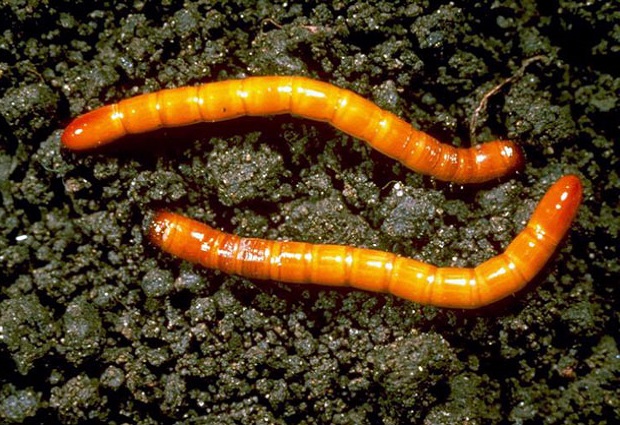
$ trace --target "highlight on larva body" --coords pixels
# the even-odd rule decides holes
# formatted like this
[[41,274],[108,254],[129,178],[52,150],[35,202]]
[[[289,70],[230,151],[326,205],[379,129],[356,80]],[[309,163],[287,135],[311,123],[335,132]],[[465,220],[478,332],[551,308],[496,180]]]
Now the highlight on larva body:
[[436,267],[432,265],[386,252],[340,245],[326,245],[247,238],[219,231],[207,225],[171,212],[157,212],[151,222],[149,232],[151,241],[165,251],[188,261],[228,273],[250,278],[295,283],[308,283],[335,286],[349,286],[365,290],[389,293],[418,303],[451,308],[478,308],[495,302],[521,289],[538,274],[550,258],[568,230],[576,214],[582,198],[582,186],[578,176],[566,175],[557,181],[542,198],[526,226],[502,253],[473,268]]
[[72,121],[62,135],[62,142],[68,149],[79,150],[94,148],[109,143],[126,135],[146,132],[160,128],[182,126],[200,122],[222,121],[242,116],[261,116],[287,113],[309,119],[327,122],[343,132],[366,142],[372,147],[417,172],[445,181],[460,183],[476,183],[492,180],[512,173],[522,165],[523,157],[518,147],[511,141],[493,141],[467,148],[457,148],[440,142],[423,132],[417,130],[403,120],[351,91],[309,78],[293,76],[266,76],[202,84],[198,86],[168,89],[127,99],[89,112]]

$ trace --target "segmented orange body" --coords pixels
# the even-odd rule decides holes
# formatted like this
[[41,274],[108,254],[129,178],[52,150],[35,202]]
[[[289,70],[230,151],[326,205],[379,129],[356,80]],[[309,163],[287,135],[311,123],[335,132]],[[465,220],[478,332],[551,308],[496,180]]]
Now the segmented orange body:
[[457,148],[441,143],[430,136],[413,128],[410,124],[351,91],[305,77],[287,76],[266,76],[202,84],[198,86],[163,90],[130,98],[95,110],[77,118],[68,126],[62,136],[64,146],[75,150],[90,149],[110,142],[128,134],[142,133],[164,127],[183,126],[198,122],[220,121],[243,116],[262,116],[288,113],[310,119],[327,122],[340,130],[366,142],[372,147],[415,171],[441,180],[459,183],[475,183],[491,180],[508,174],[519,168],[523,161],[521,152],[515,144],[509,141],[493,141],[467,148]]
[[207,225],[170,212],[158,212],[150,224],[150,239],[164,250],[183,259],[226,272],[250,278],[296,283],[309,283],[336,286],[349,286],[370,291],[385,292],[419,303],[451,308],[477,308],[497,301],[523,288],[545,265],[566,233],[576,214],[582,198],[582,186],[578,176],[568,175],[558,180],[548,191],[538,205],[526,226],[502,253],[473,268],[436,267],[432,265],[386,252],[347,246],[278,241],[241,237],[219,231]]

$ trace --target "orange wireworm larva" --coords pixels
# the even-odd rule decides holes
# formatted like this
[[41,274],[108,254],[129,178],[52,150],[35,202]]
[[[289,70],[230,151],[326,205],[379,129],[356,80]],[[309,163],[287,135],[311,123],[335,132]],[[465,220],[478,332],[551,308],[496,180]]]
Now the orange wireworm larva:
[[450,308],[477,308],[495,302],[523,288],[545,265],[566,233],[576,214],[582,198],[582,184],[577,176],[567,174],[551,186],[536,208],[526,226],[502,253],[473,268],[436,267],[432,265],[386,252],[340,245],[324,245],[290,241],[278,241],[241,237],[219,231],[207,225],[170,212],[157,212],[151,223],[149,231],[151,241],[165,251],[186,260],[229,273],[251,278],[296,283],[309,283],[336,286],[350,286],[368,291],[386,292],[418,303]]
[[351,91],[309,78],[294,76],[266,76],[209,83],[196,86],[162,90],[154,93],[141,95],[99,108],[79,117],[69,124],[62,136],[63,146],[76,150],[93,148],[110,142],[128,134],[142,133],[164,127],[183,126],[198,122],[220,121],[243,116],[262,116],[288,113],[310,119],[327,122],[340,130],[366,142],[372,147],[415,171],[445,181],[460,183],[478,183],[501,177],[514,171],[522,165],[523,157],[518,147],[511,141],[493,141],[466,148],[457,148],[440,142],[423,132],[417,130],[403,120]]

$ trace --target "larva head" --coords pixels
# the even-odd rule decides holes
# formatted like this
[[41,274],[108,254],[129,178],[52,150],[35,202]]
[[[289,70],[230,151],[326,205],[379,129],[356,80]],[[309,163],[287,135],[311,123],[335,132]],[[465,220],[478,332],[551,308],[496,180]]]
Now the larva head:
[[115,105],[109,105],[92,111],[81,116],[72,121],[66,128],[61,137],[61,141],[66,148],[73,150],[83,150],[95,148],[108,143],[127,134],[120,119],[115,112]]
[[497,140],[498,148],[500,152],[500,156],[503,160],[509,169],[516,171],[520,170],[524,166],[525,162],[524,156],[522,150],[514,142],[510,141],[502,140]]
[[213,238],[221,233],[207,225],[191,219],[187,217],[166,211],[160,211],[155,213],[149,227],[149,237],[151,242],[166,252],[190,262],[199,263],[204,264],[205,256],[210,250]]
[[476,181],[486,181],[512,174],[522,168],[524,164],[524,157],[522,151],[514,142],[503,140],[496,140],[496,141],[484,143],[473,147],[474,159],[475,167],[476,171],[475,176],[481,177]]
[[174,237],[177,225],[177,219],[178,215],[165,211],[157,211],[153,216],[149,225],[148,233],[150,241],[165,251],[168,251],[168,248],[171,242]]
[[552,241],[556,244],[560,242],[570,227],[578,211],[579,206],[582,200],[582,184],[579,178],[575,175],[565,175],[556,182],[547,192],[536,208],[528,224],[529,227],[534,228],[536,232],[544,234]]

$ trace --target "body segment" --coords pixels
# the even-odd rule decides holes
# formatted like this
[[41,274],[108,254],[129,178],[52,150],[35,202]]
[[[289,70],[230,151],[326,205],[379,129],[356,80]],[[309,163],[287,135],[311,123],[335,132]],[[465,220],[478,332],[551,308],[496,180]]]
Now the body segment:
[[350,286],[365,290],[389,293],[418,303],[454,308],[476,308],[492,303],[521,289],[543,268],[568,230],[577,212],[582,196],[582,187],[578,176],[568,175],[558,180],[548,191],[538,205],[526,226],[503,252],[474,268],[437,267],[415,260],[380,251],[339,245],[323,245],[299,242],[287,242],[241,237],[219,231],[207,225],[170,212],[158,212],[150,224],[150,237],[154,244],[180,258],[228,273],[256,279],[266,279],[294,283],[309,283],[334,286]]
[[160,128],[182,126],[200,122],[215,122],[243,116],[262,116],[288,113],[297,116],[329,123],[340,130],[366,142],[372,147],[415,171],[441,180],[459,183],[475,183],[491,180],[511,173],[523,164],[522,154],[516,145],[509,141],[492,141],[469,148],[458,148],[445,144],[414,128],[410,124],[351,91],[309,78],[292,76],[272,76],[208,83],[197,86],[163,90],[130,98],[95,110],[79,117],[69,124],[62,136],[62,142],[68,148],[76,150],[90,149],[109,143],[126,135],[147,132]]

